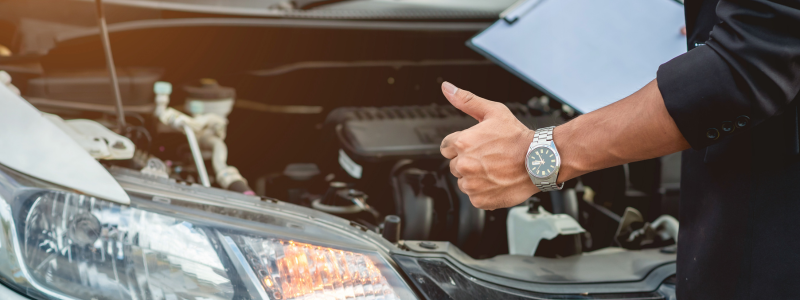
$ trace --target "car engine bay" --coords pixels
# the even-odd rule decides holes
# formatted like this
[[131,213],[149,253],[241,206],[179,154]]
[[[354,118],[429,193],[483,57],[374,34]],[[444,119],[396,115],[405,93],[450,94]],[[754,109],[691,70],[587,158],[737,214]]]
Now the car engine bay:
[[[442,81],[451,81],[485,98],[504,103],[522,123],[532,129],[562,124],[581,115],[463,46],[486,22],[425,23],[395,22],[396,27],[386,25],[314,23],[311,19],[296,24],[192,14],[169,18],[124,22],[111,26],[112,48],[127,127],[115,132],[132,144],[118,143],[93,131],[82,131],[88,150],[117,176],[162,178],[177,186],[219,188],[269,201],[274,199],[338,216],[365,230],[376,232],[403,250],[429,255],[426,264],[397,257],[399,266],[427,274],[434,265],[457,264],[442,258],[446,255],[493,276],[542,283],[634,282],[658,273],[657,285],[674,273],[677,232],[680,156],[673,155],[593,172],[567,182],[563,191],[536,195],[517,207],[487,211],[475,208],[458,186],[438,148],[445,135],[474,126],[478,122],[448,104],[439,88]],[[113,95],[97,30],[76,30],[57,35],[54,46],[45,53],[0,57],[0,69],[11,75],[7,81],[19,89],[23,97],[43,112],[56,115],[75,129],[74,120],[91,120],[114,130],[116,120]],[[624,266],[615,271],[607,270],[608,265]]]

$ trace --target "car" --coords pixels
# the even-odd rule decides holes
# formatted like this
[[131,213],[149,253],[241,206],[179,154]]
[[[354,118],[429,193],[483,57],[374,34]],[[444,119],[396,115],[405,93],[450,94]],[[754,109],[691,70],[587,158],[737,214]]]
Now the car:
[[502,102],[530,129],[562,124],[580,114],[465,46],[465,42],[489,25],[516,1],[386,0],[335,1],[163,0],[31,0],[0,2],[0,184],[0,299],[675,299],[679,156],[669,156],[590,173],[567,183],[563,191],[537,195],[518,207],[488,211],[476,209],[459,189],[438,146],[444,136],[478,123],[449,105],[439,89],[442,81],[451,81],[489,99]]

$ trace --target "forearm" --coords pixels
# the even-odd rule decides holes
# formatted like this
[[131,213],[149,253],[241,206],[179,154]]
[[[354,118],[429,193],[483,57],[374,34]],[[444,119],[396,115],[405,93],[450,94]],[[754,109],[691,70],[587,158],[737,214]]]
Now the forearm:
[[558,127],[554,130],[553,137],[561,157],[561,165],[558,182],[562,182],[593,171],[627,163],[657,157],[687,149],[689,146],[665,107],[657,82],[653,80],[643,88],[632,95],[599,110],[586,114]]

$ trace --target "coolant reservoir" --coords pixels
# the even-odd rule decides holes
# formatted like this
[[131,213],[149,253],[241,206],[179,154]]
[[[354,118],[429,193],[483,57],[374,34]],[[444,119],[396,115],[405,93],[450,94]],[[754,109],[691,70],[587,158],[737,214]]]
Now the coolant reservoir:
[[536,252],[537,248],[542,240],[551,240],[560,235],[575,235],[585,232],[578,222],[570,216],[566,214],[552,214],[548,212],[541,206],[535,207],[519,206],[510,209],[507,218],[507,230],[509,246],[509,253],[513,255],[524,255],[533,256]]
[[233,108],[235,96],[235,88],[220,86],[215,79],[205,78],[200,80],[200,86],[187,85],[183,87],[187,94],[186,103],[186,110],[194,116],[205,114],[214,114],[226,118]]

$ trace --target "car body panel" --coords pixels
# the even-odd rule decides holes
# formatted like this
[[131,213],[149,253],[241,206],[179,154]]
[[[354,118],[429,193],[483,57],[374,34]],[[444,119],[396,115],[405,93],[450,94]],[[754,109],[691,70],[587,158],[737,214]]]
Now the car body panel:
[[0,145],[0,163],[18,171],[86,194],[125,204],[129,203],[130,199],[123,189],[101,164],[97,161],[76,142],[54,124],[43,116],[40,111],[19,96],[13,93],[4,85],[0,85]]

